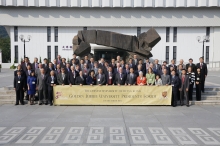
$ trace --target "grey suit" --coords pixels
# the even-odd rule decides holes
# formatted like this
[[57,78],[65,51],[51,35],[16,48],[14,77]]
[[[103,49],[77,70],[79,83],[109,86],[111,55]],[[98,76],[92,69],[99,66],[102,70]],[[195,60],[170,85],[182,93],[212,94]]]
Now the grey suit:
[[37,85],[39,93],[39,104],[41,104],[44,99],[45,104],[46,102],[47,104],[48,99],[47,92],[47,86],[46,82],[47,78],[46,74],[42,75],[43,74],[38,74],[37,83]]
[[163,75],[165,74],[161,75],[162,85],[166,85],[166,84],[170,85],[170,75]]
[[105,85],[106,81],[105,76],[104,74],[98,75],[100,74],[97,74],[96,79],[96,85],[102,84],[100,85]]
[[182,77],[184,76],[181,76],[183,75],[179,76],[180,80],[180,88],[179,86],[180,90],[180,104],[183,105],[183,95],[186,99],[186,105],[189,105],[188,91],[185,90],[188,89],[189,89],[189,83],[190,85],[189,81],[189,77],[190,76],[186,75],[185,74],[184,83]]

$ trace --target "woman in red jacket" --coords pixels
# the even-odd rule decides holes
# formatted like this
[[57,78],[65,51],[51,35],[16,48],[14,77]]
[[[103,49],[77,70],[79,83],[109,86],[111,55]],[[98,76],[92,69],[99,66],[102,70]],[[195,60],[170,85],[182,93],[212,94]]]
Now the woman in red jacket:
[[141,71],[140,70],[139,75],[137,78],[137,85],[141,86],[146,85],[146,81],[147,81],[146,77],[143,76],[143,72]]

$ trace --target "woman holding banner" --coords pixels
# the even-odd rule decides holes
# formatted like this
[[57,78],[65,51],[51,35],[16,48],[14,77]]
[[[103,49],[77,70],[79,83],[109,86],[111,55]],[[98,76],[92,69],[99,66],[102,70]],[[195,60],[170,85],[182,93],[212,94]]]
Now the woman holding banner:
[[139,75],[137,78],[137,85],[141,86],[146,85],[146,77],[143,76],[143,72],[141,71],[140,70]]

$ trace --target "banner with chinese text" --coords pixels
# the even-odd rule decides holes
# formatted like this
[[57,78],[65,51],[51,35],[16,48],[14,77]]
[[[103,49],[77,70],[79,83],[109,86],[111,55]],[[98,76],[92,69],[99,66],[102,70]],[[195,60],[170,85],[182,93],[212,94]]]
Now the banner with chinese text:
[[73,87],[67,86],[55,86],[53,91],[54,93],[54,105],[171,105],[172,87],[173,86],[71,86]]

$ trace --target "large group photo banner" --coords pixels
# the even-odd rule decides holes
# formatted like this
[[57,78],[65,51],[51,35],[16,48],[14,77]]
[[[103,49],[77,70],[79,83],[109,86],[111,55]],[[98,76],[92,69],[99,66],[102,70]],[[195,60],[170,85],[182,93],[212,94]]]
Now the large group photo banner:
[[53,90],[54,98],[54,105],[171,105],[172,87],[173,86],[70,86],[54,86]]

